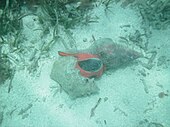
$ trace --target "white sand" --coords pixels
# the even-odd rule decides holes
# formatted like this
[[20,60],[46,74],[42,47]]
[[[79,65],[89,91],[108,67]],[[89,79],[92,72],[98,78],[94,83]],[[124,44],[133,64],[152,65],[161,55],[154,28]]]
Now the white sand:
[[[159,99],[158,94],[163,91],[169,95],[170,85],[170,61],[158,67],[156,66],[157,59],[161,56],[165,56],[170,60],[170,35],[169,37],[170,30],[159,31],[153,30],[152,32],[152,36],[149,40],[149,51],[155,50],[158,53],[154,62],[153,68],[149,70],[145,68],[140,64],[134,65],[119,69],[114,72],[104,74],[101,79],[96,81],[97,84],[100,89],[100,93],[89,97],[79,98],[72,101],[64,91],[60,92],[58,84],[50,79],[49,77],[52,65],[55,59],[57,59],[57,50],[64,50],[62,44],[57,43],[48,56],[40,59],[39,64],[40,67],[38,71],[41,72],[37,77],[31,75],[25,70],[17,71],[13,80],[11,92],[7,94],[8,86],[8,80],[4,85],[0,86],[0,110],[3,111],[3,119],[1,127],[145,127],[143,121],[145,121],[146,127],[148,122],[160,123],[165,127],[170,127],[170,100],[168,95]],[[95,39],[108,37],[113,39],[114,41],[118,41],[120,36],[125,36],[129,33],[133,33],[138,29],[141,33],[144,31],[141,27],[141,18],[138,13],[128,8],[124,9],[118,5],[114,5],[111,9],[112,13],[108,13],[105,17],[104,7],[100,6],[99,8],[94,9],[94,15],[96,15],[100,18],[98,23],[94,23],[88,26],[83,27],[79,27],[73,30],[73,37],[77,44],[78,49],[82,49],[91,45],[92,43],[92,34],[95,38]],[[40,27],[32,19],[36,16],[28,16],[23,19],[25,25],[24,30],[25,36],[29,39],[23,43],[29,44],[32,41],[36,41],[39,46],[43,40],[50,41],[51,37],[40,39],[41,31],[33,31]],[[95,111],[95,115],[90,118],[91,110],[95,105],[100,97],[101,101]],[[143,69],[147,72],[146,76],[142,76],[138,71]],[[128,28],[120,28],[124,25],[132,25]],[[87,39],[87,42],[83,42],[83,39]]]

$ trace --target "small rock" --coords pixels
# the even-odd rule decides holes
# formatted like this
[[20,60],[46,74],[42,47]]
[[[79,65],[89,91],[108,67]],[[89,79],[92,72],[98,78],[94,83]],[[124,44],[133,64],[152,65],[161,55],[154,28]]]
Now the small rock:
[[83,42],[87,42],[87,38],[85,38],[84,37]]
[[105,97],[104,100],[105,103],[108,99],[108,97]]
[[157,66],[161,66],[161,65],[165,64],[166,60],[166,56],[160,56],[158,59]]
[[169,95],[163,92],[161,92],[158,94],[159,98],[163,98],[164,97]]

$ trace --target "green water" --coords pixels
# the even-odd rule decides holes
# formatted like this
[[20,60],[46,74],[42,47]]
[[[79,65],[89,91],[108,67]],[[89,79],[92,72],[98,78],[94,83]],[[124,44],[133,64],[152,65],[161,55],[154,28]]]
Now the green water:
[[[28,0],[23,1],[17,0],[13,1],[9,0],[1,0],[0,3],[0,127],[170,127],[170,101],[169,97],[170,85],[170,0],[145,0],[141,1],[133,0],[36,0]],[[58,54],[59,51],[64,52],[64,55]]]

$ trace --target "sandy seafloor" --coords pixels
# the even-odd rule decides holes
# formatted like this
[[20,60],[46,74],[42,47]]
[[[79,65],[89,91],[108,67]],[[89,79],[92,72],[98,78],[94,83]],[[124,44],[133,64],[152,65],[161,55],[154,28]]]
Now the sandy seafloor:
[[[140,64],[136,64],[118,69],[114,72],[104,73],[100,79],[96,81],[96,83],[100,89],[99,94],[88,96],[90,97],[79,98],[75,100],[71,100],[65,92],[59,90],[59,85],[54,81],[50,79],[50,74],[53,62],[58,59],[57,52],[59,50],[64,50],[64,49],[61,43],[56,43],[51,51],[49,56],[45,57],[39,61],[39,75],[33,76],[28,73],[26,69],[17,71],[12,82],[12,88],[10,93],[8,93],[8,81],[3,85],[0,86],[0,109],[3,113],[3,117],[1,127],[170,127],[170,100],[169,96],[170,86],[170,61],[167,59],[170,59],[170,29],[164,30],[153,30],[149,40],[148,51],[157,51],[157,55],[153,62],[154,66],[150,69],[145,68]],[[82,49],[91,45],[92,35],[97,39],[100,38],[112,38],[115,42],[118,41],[119,37],[138,30],[142,33],[144,31],[141,26],[142,24],[142,18],[136,11],[126,7],[124,10],[118,3],[111,8],[112,13],[108,13],[106,17],[103,6],[95,8],[93,13],[99,17],[99,22],[90,24],[90,25],[82,27],[78,27],[72,31],[74,40],[76,41],[78,49]],[[23,18],[24,28],[24,33],[27,38],[27,44],[31,41],[41,41],[40,33],[34,31],[38,26],[37,22],[34,21],[35,16],[27,16]],[[167,61],[157,67],[157,61],[160,56],[166,56]],[[96,104],[99,98],[102,100],[95,110],[95,115],[90,118],[91,110]],[[162,97],[157,96],[162,92],[166,94]],[[123,25],[131,25],[127,28],[122,28]],[[144,75],[140,74],[141,70],[145,71]],[[48,40],[48,35],[45,39]]]

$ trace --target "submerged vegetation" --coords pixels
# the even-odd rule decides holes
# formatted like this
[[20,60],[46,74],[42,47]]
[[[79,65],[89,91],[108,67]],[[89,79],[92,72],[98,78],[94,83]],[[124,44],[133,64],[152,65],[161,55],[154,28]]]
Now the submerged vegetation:
[[1,37],[3,35],[5,35],[9,33],[14,33],[21,29],[21,20],[19,19],[20,15],[20,8],[19,4],[14,2],[10,2],[9,0],[2,0],[0,3],[1,7],[0,5],[0,29],[1,27],[0,33]]
[[[38,66],[39,68],[38,62],[43,55],[49,51],[51,46],[56,42],[58,38],[62,38],[60,32],[62,27],[62,32],[64,31],[70,40],[71,39],[75,46],[74,40],[71,36],[69,29],[72,29],[80,25],[87,25],[93,22],[97,22],[98,18],[92,15],[89,10],[93,9],[93,3],[96,0],[80,0],[82,1],[76,0],[23,0],[2,0],[0,3],[0,71],[0,83],[4,83],[4,81],[11,78],[15,69],[20,68],[27,68],[29,72],[37,71]],[[27,38],[25,36],[23,32],[24,29],[23,18],[29,15],[33,15],[38,18],[39,24],[42,28],[43,37],[44,36],[50,33],[51,27],[53,31],[53,39],[48,42],[41,40],[39,44],[35,44],[34,39],[28,44]],[[63,40],[63,44],[67,49],[68,47]],[[70,46],[74,46],[71,43]],[[27,44],[24,43],[27,42]]]
[[7,52],[9,51],[3,51],[7,48],[5,47],[10,47],[9,50],[11,52],[15,49],[13,48],[18,46],[17,38],[15,38],[15,40],[12,44],[11,41],[7,42],[5,38],[9,37],[9,36],[13,37],[17,35],[18,35],[18,33],[21,29],[22,25],[21,24],[21,20],[19,19],[20,15],[20,8],[18,4],[14,2],[10,2],[9,0],[2,0],[0,3],[0,84],[1,84],[8,79],[12,77],[12,74],[13,70],[11,64],[10,59]]
[[138,6],[143,19],[143,20],[147,26],[150,26],[155,29],[164,29],[168,28],[168,27],[170,24],[170,1],[168,0],[149,0],[144,3],[139,4],[139,6]]
[[4,81],[11,77],[11,73],[12,69],[10,68],[10,64],[9,60],[5,54],[0,53],[1,54],[0,57],[0,84],[4,83]]
[[161,29],[167,29],[170,25],[170,0],[114,0],[112,1],[119,2],[120,2],[122,7],[124,8],[128,6],[132,6],[133,8],[137,8],[137,9],[140,13],[143,19],[144,25],[148,26],[146,27],[151,27],[151,28],[160,30]]
[[46,26],[48,22],[49,24],[47,25],[55,26],[59,25],[64,26],[65,29],[74,28],[74,27],[82,24],[86,25],[89,23],[94,22],[96,21],[96,17],[90,17],[92,16],[88,13],[90,9],[92,9],[93,6],[92,3],[94,1],[90,0],[82,0],[79,2],[76,0],[69,0],[71,1],[63,0],[43,0],[41,1],[40,2],[40,13],[38,13],[39,20],[41,24],[45,25]]

